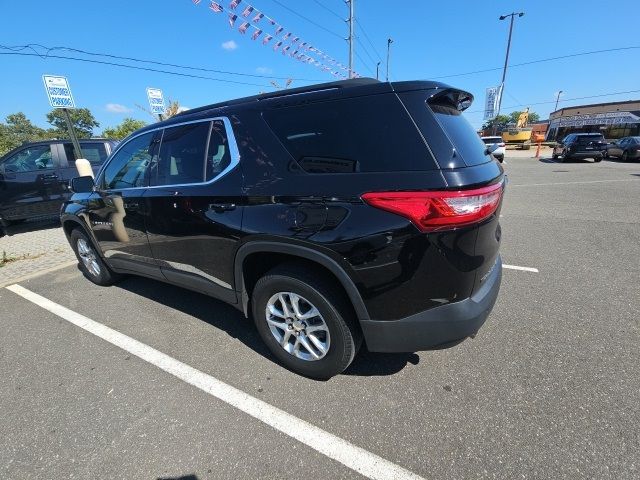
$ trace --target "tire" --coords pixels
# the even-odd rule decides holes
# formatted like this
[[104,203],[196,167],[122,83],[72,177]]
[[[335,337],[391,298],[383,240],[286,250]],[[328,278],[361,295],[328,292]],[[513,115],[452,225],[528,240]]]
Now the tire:
[[597,157],[594,157],[594,163],[598,163],[602,161],[603,157],[601,156]]
[[561,158],[561,162],[563,163],[569,161],[571,157],[564,151]]
[[623,162],[627,162],[628,160],[628,152],[626,151],[625,150],[622,154],[621,159]]
[[609,157],[608,149],[607,151],[606,148],[603,152],[603,158],[608,159]]
[[[350,365],[362,342],[362,335],[351,306],[342,291],[335,286],[335,282],[297,265],[282,265],[271,270],[256,283],[251,298],[254,322],[261,337],[269,349],[282,365],[295,372],[308,377],[320,379],[327,379],[342,372]],[[318,314],[304,319],[304,314],[311,312],[314,306]],[[286,303],[290,319],[282,318],[287,312],[282,305],[283,300]],[[294,303],[298,303],[298,313],[302,313],[301,318],[295,314]],[[327,349],[324,353],[317,346],[318,341]],[[314,335],[308,335],[310,326],[315,331]],[[313,348],[308,349],[303,345],[303,341]],[[279,314],[268,313],[268,308]],[[294,348],[298,345],[297,354]],[[315,336],[315,342],[310,339]]]
[[83,231],[78,228],[72,231],[70,235],[70,242],[79,263],[80,269],[85,277],[95,284],[102,286],[108,286],[113,284],[120,279],[120,275],[115,273],[110,270],[96,251],[92,242]]
[[559,157],[560,156],[556,154],[552,154],[552,158],[553,160],[557,160]]

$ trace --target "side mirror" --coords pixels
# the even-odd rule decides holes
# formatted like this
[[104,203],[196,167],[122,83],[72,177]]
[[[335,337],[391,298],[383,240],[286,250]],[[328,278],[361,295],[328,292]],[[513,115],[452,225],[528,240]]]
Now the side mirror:
[[70,182],[70,190],[75,193],[89,193],[93,191],[95,185],[94,180],[91,176],[82,176],[73,178]]

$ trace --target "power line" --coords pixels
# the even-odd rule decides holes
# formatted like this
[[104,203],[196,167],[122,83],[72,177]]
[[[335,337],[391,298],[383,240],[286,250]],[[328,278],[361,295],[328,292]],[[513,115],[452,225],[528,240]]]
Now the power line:
[[312,24],[330,34],[339,38],[344,39],[344,37],[337,33],[312,20],[305,16],[299,13],[277,0],[271,0],[275,3],[297,16]]
[[[610,96],[621,95],[640,92],[640,90],[629,90],[631,91],[613,92],[588,96],[569,98],[561,100],[564,102],[589,99]],[[550,104],[554,104],[556,100],[551,100],[551,101],[524,103],[507,107],[505,109],[515,108],[524,106],[539,105]],[[466,113],[481,113],[485,110],[476,110],[474,111],[464,112]],[[566,108],[571,108],[569,107],[563,107]]]
[[[595,54],[636,49],[640,49],[640,46],[631,46],[627,47],[623,47],[608,49],[576,53],[555,57],[551,57],[543,59],[534,60],[517,64],[507,65],[511,68],[546,62]],[[439,79],[457,77],[500,70],[504,67],[494,67],[496,68],[491,68],[468,72],[447,75],[435,77],[431,79]]]
[[368,41],[371,47],[376,54],[378,58],[379,61],[383,61],[381,59],[382,57],[370,39],[366,32],[366,31],[362,25],[356,17],[356,23],[360,28],[360,29],[364,35],[366,40]]
[[344,18],[334,11],[319,1],[317,0],[313,0],[313,1],[324,9],[329,12],[336,17],[344,21]]
[[[51,57],[50,52],[60,50],[78,53],[91,56],[95,56],[136,62],[183,69],[197,71],[222,74],[248,77],[286,80],[290,79],[300,81],[323,81],[318,79],[283,77],[236,72],[220,70],[162,62],[153,60],[141,59],[132,57],[120,56],[112,54],[92,52],[75,48],[63,46],[47,47],[40,44],[26,44],[28,45],[10,46],[0,45],[0,49],[10,50],[16,52],[28,49],[32,51],[38,56],[44,59]],[[40,52],[34,47],[38,47],[47,51],[43,53]]]
[[[372,57],[369,53],[369,51],[365,48],[364,44],[360,41],[359,37],[356,37],[356,42],[361,46],[363,50],[369,58],[373,64],[374,65],[376,65],[377,62]],[[358,54],[356,51],[356,57],[357,55],[359,59],[360,58]]]
[[356,56],[360,61],[365,68],[373,75],[374,73],[370,66],[364,61],[357,51],[354,52]]
[[89,63],[100,64],[138,70],[160,73],[191,78],[201,79],[219,82],[236,84],[263,87],[269,87],[272,85],[245,82],[204,76],[171,71],[157,69],[111,62],[81,58],[56,55],[49,55],[44,58],[40,55],[36,53],[16,52],[0,52],[0,55],[4,55],[27,56],[38,57],[42,59],[53,58],[84,62]]

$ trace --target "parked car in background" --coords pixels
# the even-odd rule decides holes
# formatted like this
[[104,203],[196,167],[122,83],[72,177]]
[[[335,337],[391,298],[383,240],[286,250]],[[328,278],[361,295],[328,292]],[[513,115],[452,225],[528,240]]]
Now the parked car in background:
[[626,161],[640,158],[640,136],[631,136],[622,138],[606,145],[603,153],[605,158],[612,157],[617,157],[622,159],[622,161]]
[[504,159],[506,149],[506,145],[502,137],[498,136],[490,136],[486,137],[481,137],[481,139],[484,143],[489,152],[500,162],[502,163]]
[[[71,142],[63,140],[50,140],[24,144],[9,152],[0,158],[0,226],[6,226],[29,219],[58,215],[63,202],[69,198],[71,193],[68,188],[69,181],[78,175],[75,165],[76,156]],[[90,163],[96,172],[116,145],[116,141],[101,139],[80,140],[83,155]]]
[[552,157],[555,159],[559,159],[563,162],[574,159],[580,159],[591,158],[596,162],[600,162],[603,157],[603,153],[606,143],[602,134],[598,133],[575,133],[567,136],[560,142],[554,146]]
[[494,161],[462,113],[471,103],[472,95],[440,83],[423,81],[385,83],[370,79],[355,79],[259,95],[194,109],[138,131],[120,144],[95,178],[81,177],[72,180],[75,193],[61,212],[62,225],[86,278],[99,285],[111,285],[121,273],[141,275],[212,295],[251,316],[262,339],[281,364],[306,376],[326,378],[341,372],[351,363],[363,341],[372,352],[412,352],[455,343],[478,332],[495,303],[501,280],[499,213],[504,189],[504,174],[499,162]]

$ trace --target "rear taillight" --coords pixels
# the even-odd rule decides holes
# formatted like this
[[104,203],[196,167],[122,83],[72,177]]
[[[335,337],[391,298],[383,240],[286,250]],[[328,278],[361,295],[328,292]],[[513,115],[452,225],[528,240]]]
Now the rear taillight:
[[504,183],[500,182],[494,185],[470,190],[448,191],[414,191],[392,192],[372,192],[362,195],[362,199],[371,206],[400,215],[408,219],[423,232],[430,232],[440,230],[457,228],[477,223],[487,218],[497,210],[502,196]]

